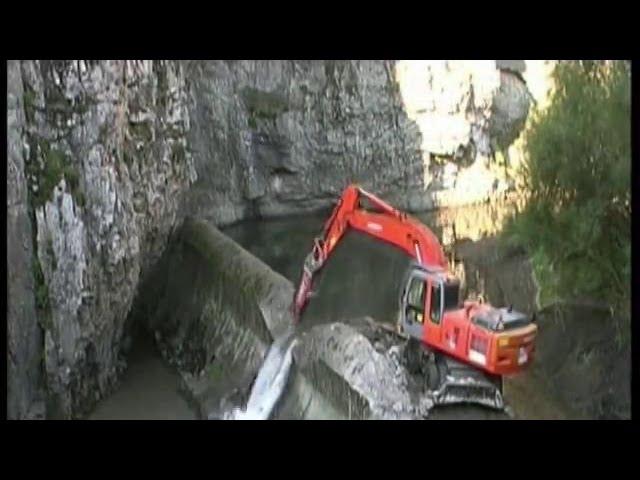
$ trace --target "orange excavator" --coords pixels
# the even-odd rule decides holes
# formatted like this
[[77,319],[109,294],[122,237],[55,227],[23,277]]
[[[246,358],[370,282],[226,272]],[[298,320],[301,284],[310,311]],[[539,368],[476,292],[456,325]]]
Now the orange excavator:
[[427,382],[437,404],[474,402],[500,409],[504,407],[502,395],[502,376],[520,373],[534,358],[537,327],[532,318],[511,308],[496,308],[480,301],[459,301],[460,282],[448,272],[446,258],[437,237],[425,225],[356,185],[351,185],[346,188],[325,225],[322,234],[314,239],[313,246],[304,263],[301,279],[292,304],[294,320],[299,323],[312,292],[314,277],[326,262],[347,231],[351,229],[364,233],[400,249],[414,260],[405,277],[399,301],[396,332],[421,347],[427,358]]

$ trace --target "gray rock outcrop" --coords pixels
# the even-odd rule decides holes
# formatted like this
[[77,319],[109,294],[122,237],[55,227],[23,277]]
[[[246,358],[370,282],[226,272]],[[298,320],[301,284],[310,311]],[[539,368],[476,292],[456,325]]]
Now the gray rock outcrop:
[[30,191],[30,204],[35,220],[36,258],[43,274],[37,289],[44,289],[47,298],[43,353],[48,391],[56,400],[62,416],[87,411],[96,400],[111,390],[124,366],[120,353],[124,325],[142,271],[157,260],[167,242],[167,237],[178,221],[181,196],[195,176],[186,146],[185,132],[190,127],[185,105],[185,80],[180,64],[173,62],[42,62],[23,61],[21,75],[8,83],[24,85],[25,136],[26,140],[24,171]]
[[29,216],[28,197],[24,169],[23,144],[24,118],[22,84],[20,77],[20,62],[11,60],[7,65],[8,74],[7,111],[8,136],[7,141],[7,273],[8,287],[7,298],[8,302],[7,317],[7,416],[14,419],[35,418],[44,413],[43,406],[37,402],[43,400],[41,389],[42,334],[36,313],[34,276],[32,227]]

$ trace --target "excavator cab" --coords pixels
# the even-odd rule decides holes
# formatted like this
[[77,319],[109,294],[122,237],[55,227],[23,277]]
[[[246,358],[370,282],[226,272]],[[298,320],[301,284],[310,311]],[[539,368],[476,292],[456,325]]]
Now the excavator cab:
[[535,350],[534,341],[538,329],[528,316],[511,308],[496,308],[482,302],[465,302],[461,305],[459,301],[460,282],[442,269],[426,267],[418,264],[412,264],[406,277],[400,299],[397,329],[400,334],[420,341],[427,346],[482,369],[493,375],[505,375],[517,373],[532,362]]
[[429,285],[429,281],[425,273],[417,269],[411,271],[403,293],[401,297],[401,303],[399,324],[400,332],[417,339],[422,340],[425,321],[425,311],[427,292]]
[[434,354],[425,366],[428,384],[436,404],[444,405],[468,402],[476,403],[501,410],[504,405],[502,395],[502,382],[500,377],[490,375],[458,361],[444,354],[443,347],[432,349],[431,346],[447,346],[448,353],[462,353],[465,348],[467,331],[459,317],[461,306],[459,301],[460,285],[458,280],[448,276],[441,269],[429,270],[418,264],[412,264],[405,278],[400,298],[399,318],[397,323],[398,333],[407,338],[414,348],[426,348]]
[[414,263],[406,277],[400,301],[400,315],[398,326],[400,332],[419,340],[432,340],[436,343],[440,342],[442,323],[445,312],[459,308],[459,295],[460,285],[458,280],[446,277],[440,270],[430,271]]

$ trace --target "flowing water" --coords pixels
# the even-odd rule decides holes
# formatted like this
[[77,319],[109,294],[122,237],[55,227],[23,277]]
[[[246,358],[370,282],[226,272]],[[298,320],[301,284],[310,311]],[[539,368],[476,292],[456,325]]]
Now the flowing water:
[[292,349],[294,345],[293,326],[284,335],[274,341],[270,348],[254,383],[247,404],[243,409],[237,408],[224,415],[224,419],[247,420],[265,420],[269,419],[286,387],[292,364]]

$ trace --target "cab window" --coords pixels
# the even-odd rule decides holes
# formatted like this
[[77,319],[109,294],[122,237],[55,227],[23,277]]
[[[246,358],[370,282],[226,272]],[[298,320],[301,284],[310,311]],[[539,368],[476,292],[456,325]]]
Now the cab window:
[[417,278],[412,278],[408,291],[407,302],[407,313],[414,322],[423,323],[425,296],[426,289],[424,280]]
[[459,281],[455,280],[449,280],[444,283],[444,311],[453,310],[457,309],[459,304],[459,297],[460,285]]
[[432,322],[436,324],[440,324],[441,318],[441,301],[442,303],[441,294],[441,287],[440,283],[433,283],[431,287],[431,304],[430,317]]

